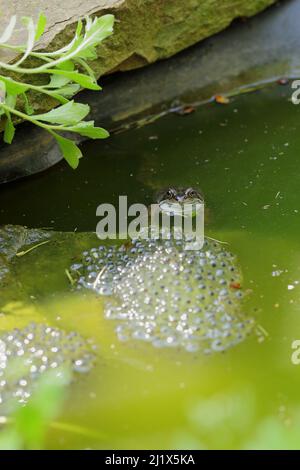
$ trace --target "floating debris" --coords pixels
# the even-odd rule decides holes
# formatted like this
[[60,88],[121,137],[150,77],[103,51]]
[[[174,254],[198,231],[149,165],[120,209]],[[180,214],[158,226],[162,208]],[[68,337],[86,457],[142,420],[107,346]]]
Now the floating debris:
[[0,247],[2,256],[3,256],[9,260],[15,256],[19,251],[20,248],[27,247],[31,250],[31,245],[43,243],[51,237],[51,233],[38,229],[27,229],[26,227],[20,226],[7,225],[0,228]]
[[234,256],[219,243],[206,239],[202,250],[184,250],[184,241],[172,238],[168,240],[134,240],[127,250],[123,247],[102,246],[83,253],[82,262],[71,266],[71,272],[77,274],[77,288],[85,287],[95,290],[98,294],[109,296],[105,304],[105,317],[118,322],[116,329],[118,338],[123,341],[135,339],[148,342],[157,347],[179,347],[191,352],[200,350],[204,353],[223,351],[244,340],[254,327],[254,320],[241,314],[241,302],[243,295],[241,288],[241,274]]
[[12,400],[16,400],[21,403],[26,403],[30,397],[34,388],[34,385],[41,375],[48,370],[54,369],[64,366],[69,366],[72,372],[77,373],[88,373],[92,367],[95,357],[93,350],[93,346],[89,341],[84,339],[77,332],[66,332],[60,329],[37,323],[31,323],[23,329],[15,329],[0,335],[0,406],[6,405]]
[[230,103],[230,99],[227,97],[223,95],[216,95],[215,97],[215,101],[219,104],[228,104]]
[[16,253],[17,258],[18,257],[21,257],[36,249],[41,246],[45,244],[47,244],[52,240],[45,240],[47,241],[43,241],[31,247],[26,250],[21,251]]
[[290,81],[286,78],[281,78],[277,80],[277,83],[280,85],[287,85],[289,82]]
[[185,105],[187,106],[183,106],[176,109],[176,114],[183,116],[188,115],[195,112],[196,111],[196,107],[192,105]]

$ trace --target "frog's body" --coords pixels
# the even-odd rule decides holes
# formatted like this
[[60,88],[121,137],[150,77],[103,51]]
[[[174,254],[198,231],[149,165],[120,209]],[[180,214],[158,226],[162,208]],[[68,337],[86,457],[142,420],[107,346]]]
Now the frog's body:
[[[106,317],[118,321],[116,332],[120,340],[135,339],[144,340],[158,347],[175,346],[191,351],[199,350],[205,353],[216,351],[222,351],[244,339],[254,325],[252,319],[245,318],[241,311],[241,273],[235,257],[219,243],[206,238],[202,250],[184,250],[185,241],[172,238],[168,240],[132,240],[131,246],[113,247],[101,246],[85,253],[81,264],[72,268],[79,273],[79,286],[91,288],[100,294],[109,296],[106,303]],[[192,203],[196,200],[203,202],[202,194],[190,188],[187,190],[168,190],[159,194],[157,201],[160,206],[171,208],[174,203]]]

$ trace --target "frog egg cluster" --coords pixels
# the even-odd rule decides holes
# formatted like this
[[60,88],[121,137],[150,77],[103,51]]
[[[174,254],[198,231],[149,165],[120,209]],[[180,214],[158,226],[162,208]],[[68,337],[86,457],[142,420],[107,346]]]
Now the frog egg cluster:
[[106,248],[100,247],[84,254],[82,263],[76,267],[79,272],[79,285],[94,289],[98,294],[108,293],[113,295],[107,299],[105,312],[106,318],[117,321],[116,331],[119,339],[124,341],[134,339],[148,342],[157,347],[179,347],[191,352],[199,350],[207,354],[216,351],[222,351],[244,340],[253,328],[254,321],[241,315],[242,291],[231,286],[241,283],[241,275],[234,256],[223,248],[221,244],[206,239],[202,250],[184,250],[184,240],[173,240],[148,241],[142,240],[133,240],[131,245],[127,250],[114,247]]
[[[0,263],[0,283],[3,280],[8,273],[9,271],[8,267],[7,267],[3,265],[2,267]],[[1,259],[0,262],[1,264]]]
[[97,248],[93,248],[89,251],[83,252],[81,263],[74,263],[70,268],[70,270],[77,280],[77,289],[87,288],[94,290],[101,295],[113,295],[115,287],[120,280],[120,276],[124,267],[135,263],[136,256],[143,254],[146,251],[150,253],[155,250],[156,242],[149,242],[145,247],[142,243],[140,247],[137,241],[133,241],[129,249],[126,248],[126,245],[116,246],[100,246]]
[[35,384],[41,375],[47,371],[52,369],[56,369],[62,366],[69,366],[74,373],[85,373],[89,371],[93,365],[95,357],[93,350],[94,346],[89,341],[84,339],[76,332],[66,332],[60,329],[37,323],[31,323],[23,329],[17,329],[1,334],[0,339],[0,405],[6,405],[12,399],[19,401],[21,403],[26,403],[30,397]]

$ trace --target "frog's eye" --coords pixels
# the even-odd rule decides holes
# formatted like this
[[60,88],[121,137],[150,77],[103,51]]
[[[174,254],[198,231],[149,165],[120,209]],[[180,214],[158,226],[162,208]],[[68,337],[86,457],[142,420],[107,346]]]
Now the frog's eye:
[[186,196],[191,197],[191,198],[198,197],[198,195],[197,191],[193,190],[195,189],[190,189],[186,192]]
[[166,193],[167,198],[173,198],[174,196],[174,191],[170,188]]

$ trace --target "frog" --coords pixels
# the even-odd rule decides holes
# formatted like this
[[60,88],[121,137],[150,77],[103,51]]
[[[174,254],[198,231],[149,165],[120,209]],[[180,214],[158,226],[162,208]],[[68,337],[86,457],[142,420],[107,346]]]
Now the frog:
[[161,211],[166,213],[172,215],[176,213],[178,208],[186,208],[189,206],[194,206],[197,204],[204,204],[204,197],[202,192],[198,189],[191,187],[186,188],[176,187],[171,186],[157,192],[156,197],[156,201],[159,206]]

